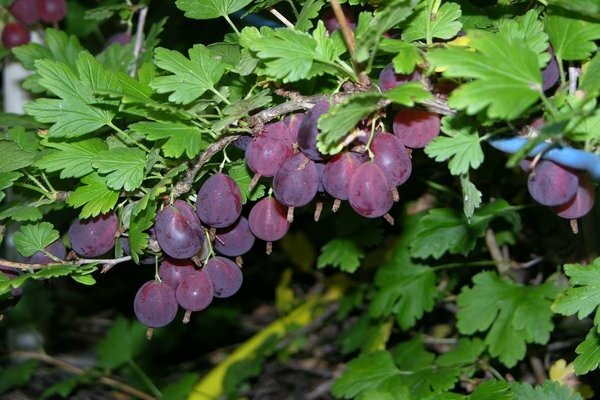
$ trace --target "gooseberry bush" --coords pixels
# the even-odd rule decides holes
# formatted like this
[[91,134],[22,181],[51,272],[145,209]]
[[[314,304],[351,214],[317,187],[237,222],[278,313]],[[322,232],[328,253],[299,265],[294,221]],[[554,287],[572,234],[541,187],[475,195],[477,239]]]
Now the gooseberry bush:
[[[600,92],[600,3],[593,0],[486,1],[376,0],[176,0],[177,11],[192,20],[220,19],[231,31],[181,52],[161,46],[161,37],[178,28],[167,20],[144,24],[152,4],[113,4],[85,11],[86,19],[100,23],[114,17],[126,20],[126,32],[117,32],[100,52],[86,49],[77,36],[60,29],[59,21],[68,13],[64,1],[15,1],[4,15],[3,54],[31,72],[21,85],[34,95],[21,116],[3,113],[0,119],[0,234],[11,235],[21,259],[1,259],[0,291],[7,313],[29,281],[69,277],[86,286],[126,263],[137,263],[145,281],[130,302],[149,339],[156,328],[202,319],[206,308],[238,293],[248,269],[261,268],[242,259],[250,252],[264,259],[285,252],[307,263],[319,285],[298,309],[310,310],[308,320],[293,311],[279,321],[286,329],[264,329],[280,339],[309,322],[342,324],[344,332],[336,343],[345,365],[332,375],[331,396],[350,399],[579,399],[592,396],[586,377],[600,366],[600,263],[595,228],[595,183],[600,177],[598,96]],[[225,370],[244,358],[238,353],[201,380],[191,398],[237,397],[241,388],[224,379]],[[245,346],[245,358],[263,361],[282,347],[265,350],[266,333]],[[246,25],[239,13],[267,16],[279,27]],[[43,43],[28,43],[28,28],[42,32]],[[237,371],[240,382],[261,373]],[[317,247],[318,255],[312,258],[303,246]],[[327,319],[316,319],[326,310],[334,309]]]

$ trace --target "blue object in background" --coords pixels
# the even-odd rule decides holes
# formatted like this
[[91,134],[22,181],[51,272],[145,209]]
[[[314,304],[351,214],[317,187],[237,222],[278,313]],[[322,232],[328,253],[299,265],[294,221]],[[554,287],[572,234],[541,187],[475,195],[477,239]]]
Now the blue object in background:
[[[534,157],[542,152],[542,158],[550,160],[570,168],[587,171],[593,180],[600,181],[600,155],[595,154],[582,150],[564,146],[558,148],[555,144],[547,143],[541,143],[533,148],[528,154],[528,157]],[[494,138],[487,141],[493,147],[501,151],[508,153],[515,153],[528,143],[528,139],[521,137],[512,137],[508,138]]]
[[244,16],[246,10],[241,10],[232,14],[232,16],[249,25],[253,25],[258,27],[265,26],[276,28],[283,26],[277,22],[271,20],[263,17],[256,14],[248,14]]

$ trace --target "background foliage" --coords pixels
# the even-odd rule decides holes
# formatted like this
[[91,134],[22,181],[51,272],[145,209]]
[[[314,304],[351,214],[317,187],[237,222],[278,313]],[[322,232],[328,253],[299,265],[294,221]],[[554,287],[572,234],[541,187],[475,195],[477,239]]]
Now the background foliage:
[[[45,46],[33,43],[2,52],[6,60],[13,57],[33,73],[22,82],[35,98],[25,106],[26,116],[1,114],[0,167],[0,232],[14,231],[14,246],[27,258],[64,235],[74,217],[88,218],[116,209],[127,235],[134,263],[110,264],[111,270],[101,274],[102,263],[83,260],[26,270],[17,278],[0,277],[0,291],[6,295],[23,284],[23,300],[4,316],[5,354],[0,375],[0,392],[22,390],[34,397],[56,398],[120,390],[105,379],[116,379],[152,398],[284,398],[429,399],[573,399],[591,398],[600,361],[600,262],[597,258],[596,209],[579,221],[579,233],[574,235],[568,222],[531,200],[525,189],[527,177],[516,165],[534,145],[547,141],[597,154],[598,130],[600,3],[594,0],[486,1],[393,0],[344,2],[356,16],[355,41],[350,46],[339,31],[329,34],[319,17],[331,5],[324,1],[180,0],[154,3],[69,2],[69,15],[59,29],[45,29]],[[319,222],[312,221],[312,206],[299,210],[291,231],[267,258],[258,244],[244,260],[244,287],[234,298],[212,305],[184,326],[178,322],[158,331],[149,343],[140,324],[132,320],[132,298],[141,284],[154,276],[154,267],[135,264],[148,249],[148,230],[167,195],[195,202],[195,188],[221,167],[242,187],[246,208],[270,192],[267,180],[249,192],[250,174],[241,151],[229,145],[239,135],[255,135],[262,125],[283,115],[268,112],[282,103],[308,109],[319,98],[333,98],[336,104],[319,121],[319,151],[336,155],[361,119],[377,116],[389,131],[395,111],[402,107],[423,107],[443,115],[442,132],[423,150],[412,151],[412,179],[400,188],[401,203],[393,207],[394,226],[356,216],[347,204],[334,214],[326,208]],[[525,149],[510,157],[486,144],[500,134],[518,135],[540,116],[545,122]],[[141,8],[150,7],[141,53],[134,53],[134,43],[102,47],[106,35],[137,26]],[[391,62],[397,73],[421,72],[423,79],[383,92],[378,88],[380,71]],[[256,27],[240,16],[247,12],[274,20],[271,7],[286,15],[293,28]],[[559,84],[544,92],[542,71],[551,60],[550,45],[559,67]],[[447,98],[434,90],[444,80],[457,86]],[[19,196],[13,203],[2,200],[9,189]],[[112,258],[124,255],[118,244]]]

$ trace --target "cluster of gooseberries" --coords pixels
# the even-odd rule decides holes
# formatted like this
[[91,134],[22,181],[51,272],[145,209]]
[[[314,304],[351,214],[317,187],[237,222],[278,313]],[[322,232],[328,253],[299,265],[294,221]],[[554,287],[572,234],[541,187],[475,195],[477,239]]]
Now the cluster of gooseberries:
[[9,10],[16,21],[5,23],[1,36],[3,46],[8,49],[26,44],[30,41],[30,27],[40,22],[55,24],[59,22],[66,16],[67,10],[66,0],[14,0]]
[[529,193],[536,202],[549,207],[556,215],[572,221],[572,229],[577,232],[576,220],[586,215],[592,210],[595,200],[595,189],[589,176],[586,172],[576,171],[549,160],[541,159],[523,159],[520,164],[521,168],[529,174],[527,184]]

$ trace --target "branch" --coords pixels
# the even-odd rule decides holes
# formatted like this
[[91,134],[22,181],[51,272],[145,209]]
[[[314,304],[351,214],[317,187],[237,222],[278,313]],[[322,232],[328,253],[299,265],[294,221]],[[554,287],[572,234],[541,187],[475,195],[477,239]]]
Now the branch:
[[354,59],[355,47],[355,43],[354,34],[352,30],[349,25],[342,8],[338,0],[331,0],[331,5],[335,16],[340,26],[341,31],[348,48],[351,58]]
[[148,12],[148,6],[144,6],[139,11],[138,20],[136,30],[136,39],[133,52],[134,58],[133,64],[130,73],[131,78],[136,76],[139,59],[142,51],[143,46],[144,32],[144,27],[146,19]]
[[78,267],[77,266],[92,264],[100,264],[114,266],[114,265],[128,261],[129,261],[133,258],[130,256],[124,256],[124,257],[113,259],[79,259],[74,261],[58,263],[40,264],[32,264],[16,262],[11,261],[0,258],[0,265],[7,267],[23,270],[36,270],[43,269],[48,267],[57,265]]
[[234,141],[238,139],[241,135],[233,135],[229,136],[224,136],[220,138],[215,142],[208,146],[205,151],[201,153],[193,164],[188,164],[188,168],[184,178],[180,181],[176,183],[174,190],[172,192],[172,196],[176,198],[185,193],[190,191],[195,180],[196,175],[203,165],[207,162],[216,154],[222,150]]
[[289,20],[273,7],[269,7],[271,8],[268,8],[268,11],[287,27],[293,29],[295,28],[294,24],[292,24]]
[[[295,111],[311,109],[318,101],[332,99],[336,104],[353,95],[355,92],[340,92],[332,96],[320,95],[304,96],[297,92],[280,89],[273,91],[279,96],[288,98],[289,100],[268,109],[263,110],[245,120],[257,135],[261,131],[264,125],[275,118],[288,114]],[[198,156],[194,164],[188,163],[188,168],[184,178],[175,184],[175,189],[171,192],[174,199],[190,191],[195,180],[197,174],[204,164],[208,162],[211,158],[241,136],[241,135],[222,136],[215,142],[208,146],[206,150]],[[445,115],[454,115],[455,111],[448,107],[447,103],[440,99],[432,99],[423,103],[426,108],[433,112]],[[384,98],[379,101],[379,106],[382,110],[392,102]]]
[[[11,353],[12,356],[38,360],[54,366],[77,376],[81,376],[86,374],[85,370],[61,360],[43,353],[22,351],[19,351]],[[133,387],[109,377],[101,376],[98,381],[105,385],[127,394],[143,400],[156,400],[155,397],[149,395]]]

